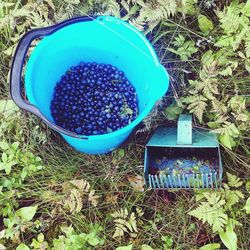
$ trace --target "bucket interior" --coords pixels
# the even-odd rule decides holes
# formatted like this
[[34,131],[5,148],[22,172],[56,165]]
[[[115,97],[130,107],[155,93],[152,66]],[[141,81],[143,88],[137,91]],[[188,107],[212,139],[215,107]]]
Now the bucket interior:
[[145,117],[144,111],[148,109],[149,112],[156,100],[160,98],[166,91],[168,87],[168,76],[164,69],[159,63],[154,51],[149,43],[142,35],[128,24],[126,24],[113,18],[108,18],[95,21],[81,22],[69,25],[42,39],[32,53],[27,65],[25,75],[25,88],[27,95],[29,101],[36,106],[49,120],[53,122],[50,110],[50,105],[53,95],[55,85],[59,81],[61,77],[70,67],[78,65],[81,61],[86,62],[93,62],[109,64],[113,65],[122,70],[135,88],[137,93],[139,108],[139,116],[137,119],[141,120]]

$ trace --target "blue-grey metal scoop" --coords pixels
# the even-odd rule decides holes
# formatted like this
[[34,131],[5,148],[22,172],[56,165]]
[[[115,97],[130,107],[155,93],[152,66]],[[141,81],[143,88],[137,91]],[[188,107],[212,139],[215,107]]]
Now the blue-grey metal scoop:
[[183,188],[187,189],[192,188],[217,188],[221,187],[222,173],[222,167],[220,149],[216,134],[207,131],[203,129],[192,129],[192,117],[189,115],[180,115],[177,128],[159,128],[151,138],[146,146],[144,168],[144,176],[146,184],[151,188],[156,189]]

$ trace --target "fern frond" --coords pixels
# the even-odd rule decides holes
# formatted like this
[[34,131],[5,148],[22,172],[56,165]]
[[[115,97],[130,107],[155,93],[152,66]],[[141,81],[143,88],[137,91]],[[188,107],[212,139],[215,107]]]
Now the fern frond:
[[182,99],[182,103],[183,102],[187,104],[188,104],[187,109],[196,116],[201,123],[202,123],[203,119],[203,115],[206,109],[207,105],[207,98],[206,98],[202,95],[194,95],[192,96],[188,96]]
[[[128,211],[125,207],[125,209],[121,209],[111,214],[112,217],[116,219],[114,219],[115,227],[115,231],[113,236],[114,238],[124,236],[125,233],[129,234],[131,238],[132,237],[136,237],[138,231],[137,228],[137,223],[136,216],[134,212],[131,213],[129,217],[128,212]],[[139,209],[138,211],[141,213],[141,212]]]
[[212,228],[213,232],[221,232],[227,224],[228,222],[228,217],[226,213],[225,212],[223,205],[225,204],[225,200],[221,198],[221,194],[217,192],[207,192],[203,195],[206,197],[207,201],[205,202],[201,202],[201,203],[197,208],[190,212],[188,214],[197,218],[203,222],[204,223],[208,223]]
[[116,0],[109,0],[105,1],[105,2],[102,7],[105,11],[103,14],[108,15],[112,15],[120,18],[121,17],[120,14],[121,11],[120,6],[117,2]]
[[71,214],[79,213],[81,211],[82,207],[82,203],[83,203],[80,192],[78,190],[74,189],[69,193],[69,195],[64,202],[64,207],[68,209]]
[[122,209],[121,207],[121,209],[111,214],[112,217],[115,218],[122,218],[126,219],[128,215],[128,211],[127,208]]
[[239,179],[241,178],[238,178],[238,177],[227,172],[228,184],[230,187],[234,187],[235,188],[240,187],[243,183],[244,182]]
[[90,185],[86,180],[80,179],[82,180],[73,180],[69,182],[72,184],[78,189],[84,192],[84,193],[88,193],[90,189]]

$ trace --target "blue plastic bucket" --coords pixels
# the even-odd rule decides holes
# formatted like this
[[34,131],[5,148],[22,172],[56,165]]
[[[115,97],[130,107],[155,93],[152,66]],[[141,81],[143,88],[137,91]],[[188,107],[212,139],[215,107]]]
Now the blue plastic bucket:
[[[74,148],[79,151],[92,154],[106,153],[118,147],[129,135],[135,127],[138,124],[147,116],[155,104],[167,91],[169,84],[169,78],[165,69],[160,63],[154,50],[148,40],[135,28],[126,22],[116,18],[108,16],[99,16],[97,17],[77,17],[49,27],[33,30],[25,34],[19,43],[14,58],[11,73],[11,94],[13,99],[18,106],[35,114],[43,120],[50,127],[60,133],[69,144]],[[102,63],[114,65],[124,72],[135,88],[137,93],[139,108],[139,115],[135,120],[125,127],[117,131],[101,135],[86,136],[82,135],[78,135],[73,132],[63,129],[55,124],[51,115],[50,106],[55,86],[63,74],[71,67],[80,63],[81,61]],[[25,82],[24,87],[27,98],[27,100],[21,97],[22,87],[21,80],[22,70],[27,51],[32,41],[36,38],[42,38],[32,52],[27,64],[25,74]]]

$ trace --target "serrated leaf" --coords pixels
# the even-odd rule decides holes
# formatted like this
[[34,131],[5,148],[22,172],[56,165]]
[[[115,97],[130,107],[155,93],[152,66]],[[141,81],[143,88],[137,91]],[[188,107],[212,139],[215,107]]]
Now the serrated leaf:
[[237,188],[239,187],[244,183],[240,180],[241,179],[236,176],[227,172],[226,174],[227,176],[228,181],[228,185],[231,187],[234,187]]
[[225,200],[221,199],[221,194],[216,192],[205,192],[204,195],[208,201],[204,202],[204,200],[197,208],[187,214],[194,216],[199,219],[204,223],[207,222],[212,228],[213,232],[218,232],[222,231],[225,225],[227,225],[228,221],[228,217],[224,210],[224,208]]
[[213,30],[213,25],[212,21],[208,19],[205,15],[199,15],[198,18],[198,24],[200,29],[203,33],[208,34],[209,32],[209,31]]
[[32,220],[37,210],[38,206],[31,206],[27,207],[24,207],[16,211],[16,215],[20,217],[23,221],[27,222]]
[[129,221],[128,222],[131,227],[132,227],[132,231],[130,227],[130,231],[133,232],[137,232],[136,218],[134,212],[133,212],[130,217]]
[[230,209],[232,209],[230,208],[241,200],[239,199],[243,199],[244,197],[243,193],[241,191],[237,190],[225,190],[225,197],[227,201],[225,206]]
[[86,180],[80,179],[82,180],[73,180],[69,182],[72,184],[77,188],[82,191],[86,193],[88,193],[90,189],[90,185]]
[[120,218],[118,217],[123,218],[125,218],[123,219],[127,218],[128,214],[128,212],[127,208],[122,209],[121,207],[121,209],[111,214],[112,217],[115,218]]
[[[124,231],[126,231],[118,227],[117,228],[116,226],[115,231],[113,235],[113,238],[122,237],[124,235]],[[124,228],[126,229],[125,226]]]
[[203,65],[207,66],[211,65],[214,60],[215,60],[215,55],[214,57],[213,52],[212,50],[208,50],[205,54],[204,53],[201,59]]
[[242,10],[242,14],[248,17],[250,17],[250,1],[248,0]]
[[97,195],[95,195],[95,190],[91,190],[89,194],[89,195],[88,199],[91,204],[95,207],[96,207],[98,203],[98,199],[101,198]]

